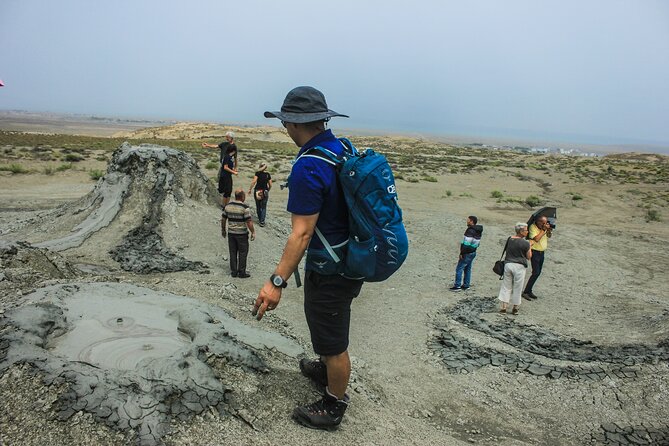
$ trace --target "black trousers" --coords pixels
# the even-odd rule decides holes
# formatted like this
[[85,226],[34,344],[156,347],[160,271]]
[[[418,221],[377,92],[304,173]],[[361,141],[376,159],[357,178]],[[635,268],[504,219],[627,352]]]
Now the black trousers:
[[532,259],[531,257],[532,272],[530,278],[527,283],[525,287],[524,293],[532,293],[534,284],[538,279],[541,274],[544,261],[544,257],[545,251],[532,250]]
[[247,258],[249,247],[249,243],[248,234],[232,234],[228,233],[229,254],[230,260],[230,266],[231,272],[246,272]]

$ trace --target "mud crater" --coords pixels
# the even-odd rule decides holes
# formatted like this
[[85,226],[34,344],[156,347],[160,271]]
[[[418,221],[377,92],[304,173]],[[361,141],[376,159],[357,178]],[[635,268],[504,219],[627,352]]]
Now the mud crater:
[[[164,436],[169,433],[171,419],[186,420],[209,409],[223,415],[236,415],[240,408],[233,397],[233,389],[240,377],[256,382],[258,375],[270,371],[266,361],[262,359],[262,352],[270,350],[294,359],[304,351],[292,340],[242,324],[220,309],[189,298],[126,284],[110,283],[74,283],[43,288],[25,296],[18,306],[6,313],[0,324],[0,373],[17,364],[29,364],[41,371],[46,385],[66,384],[67,389],[59,398],[55,406],[57,417],[65,421],[80,411],[91,413],[96,420],[116,429],[131,433],[139,444],[160,444]],[[234,383],[209,366],[214,362],[225,365],[232,373]]]

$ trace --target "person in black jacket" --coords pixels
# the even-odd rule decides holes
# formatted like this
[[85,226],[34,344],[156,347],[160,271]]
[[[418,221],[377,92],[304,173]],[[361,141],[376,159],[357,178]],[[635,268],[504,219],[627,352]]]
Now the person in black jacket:
[[[467,221],[467,228],[464,234],[463,240],[460,246],[460,253],[458,262],[456,268],[455,280],[453,285],[449,290],[456,292],[469,289],[471,285],[471,273],[473,261],[476,256],[476,251],[480,243],[483,230],[482,226],[477,224],[478,220],[476,216],[468,216]],[[464,272],[464,280],[463,277],[463,270]]]

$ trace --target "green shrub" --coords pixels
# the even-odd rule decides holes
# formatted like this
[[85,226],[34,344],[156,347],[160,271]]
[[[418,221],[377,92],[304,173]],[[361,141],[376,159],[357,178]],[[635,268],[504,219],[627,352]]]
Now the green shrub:
[[210,161],[205,165],[205,169],[214,169],[218,167],[219,165],[219,163],[218,162]]
[[662,220],[658,211],[654,209],[648,209],[646,215],[646,221],[649,222],[658,222]]
[[89,175],[92,180],[96,181],[102,177],[104,176],[105,172],[101,170],[96,169],[92,169],[94,170],[89,171]]
[[70,162],[78,162],[84,160],[84,157],[80,155],[71,153],[68,153],[64,158],[65,161]]
[[19,174],[28,173],[29,171],[21,165],[16,163],[13,163],[7,166],[0,166],[0,171],[7,171],[12,173],[13,174]]
[[450,190],[446,190],[446,196],[450,197],[452,195],[452,191]]
[[576,201],[581,200],[584,198],[579,194],[575,193],[572,196],[572,200]]
[[106,162],[108,161],[107,157],[103,155],[99,156],[95,158],[97,161]]
[[434,177],[432,176],[426,176],[422,178],[422,179],[427,182],[435,182],[439,181]]
[[500,199],[503,197],[503,193],[501,191],[495,190],[491,192],[491,197],[493,198]]
[[420,180],[418,178],[412,177],[410,177],[405,180],[411,183],[418,183]]
[[529,196],[525,199],[525,203],[529,205],[531,207],[535,207],[541,205],[543,202],[543,200],[537,196],[533,195],[530,196]]
[[70,163],[64,163],[57,167],[56,166],[56,171],[59,172],[61,172],[72,168],[72,164]]
[[54,173],[54,169],[52,167],[48,166],[43,169],[43,173],[46,175],[52,175]]

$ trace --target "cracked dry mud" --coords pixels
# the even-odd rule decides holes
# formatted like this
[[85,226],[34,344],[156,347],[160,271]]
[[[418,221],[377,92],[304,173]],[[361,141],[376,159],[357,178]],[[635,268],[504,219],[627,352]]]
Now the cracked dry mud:
[[[344,444],[669,444],[669,302],[669,282],[662,268],[668,261],[669,229],[662,227],[636,227],[632,244],[624,243],[631,230],[619,222],[635,219],[634,211],[594,201],[563,211],[537,288],[540,300],[522,304],[518,317],[496,313],[498,282],[490,270],[513,223],[527,215],[527,209],[500,209],[483,199],[494,186],[525,191],[530,186],[503,173],[473,173],[457,178],[438,176],[439,183],[397,183],[411,244],[410,258],[398,274],[382,284],[367,284],[353,305],[350,351],[352,355],[351,405],[339,432],[332,434],[306,430],[289,420],[293,406],[315,400],[316,390],[297,370],[297,359],[311,351],[301,303],[301,290],[286,288],[280,306],[259,324],[249,314],[249,304],[280,256],[290,222],[285,210],[286,191],[273,191],[267,223],[258,233],[249,255],[250,279],[230,279],[227,266],[227,246],[221,238],[214,189],[188,154],[161,146],[123,146],[114,155],[104,178],[79,199],[52,210],[31,198],[24,212],[3,219],[0,246],[0,395],[7,407],[0,415],[0,442],[10,444],[233,444],[268,445],[336,442]],[[465,293],[448,293],[466,215],[477,213],[486,230],[474,267],[474,286]],[[443,186],[472,196],[465,199],[443,199]],[[252,175],[254,165],[240,151],[241,171]],[[592,219],[597,244],[582,225]],[[643,261],[652,250],[654,262]],[[606,198],[607,187],[597,191]]]

